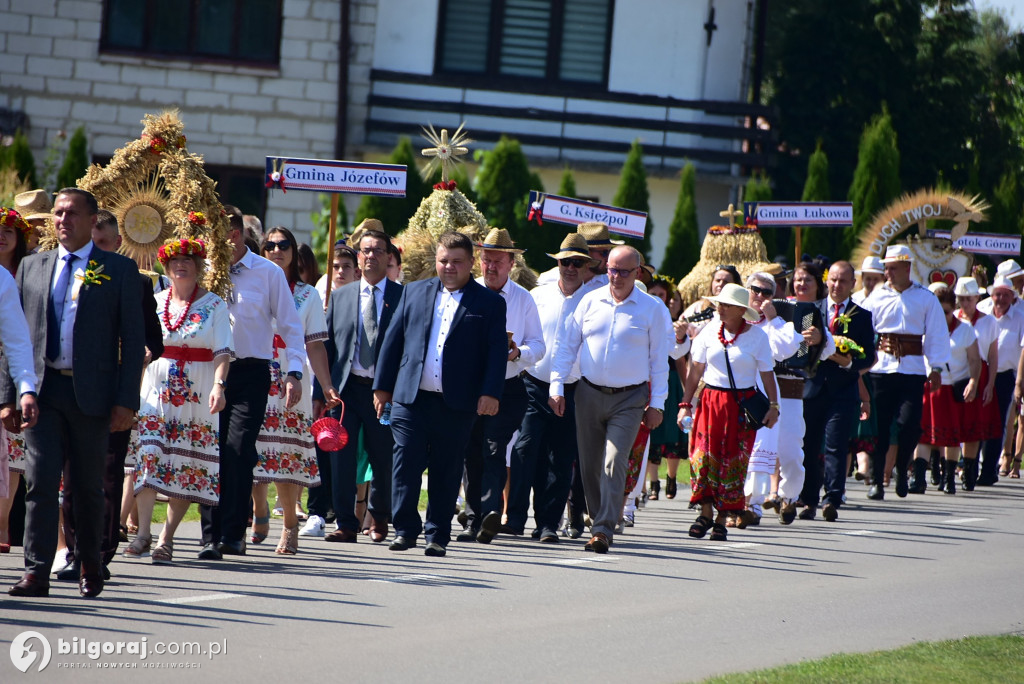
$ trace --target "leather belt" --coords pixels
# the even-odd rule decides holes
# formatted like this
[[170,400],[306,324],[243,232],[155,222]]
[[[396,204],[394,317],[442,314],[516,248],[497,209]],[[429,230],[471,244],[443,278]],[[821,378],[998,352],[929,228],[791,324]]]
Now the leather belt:
[[375,378],[362,376],[350,373],[349,378],[352,381],[356,383],[364,386],[368,386],[372,387]]
[[923,355],[922,335],[917,335],[890,333],[881,333],[879,337],[878,348],[881,351],[894,356],[898,359],[905,356],[919,356]]
[[521,381],[524,377],[526,375],[526,371],[521,371],[520,373],[514,376],[505,379],[505,384],[515,381]]
[[780,398],[785,399],[803,399],[804,380],[797,378],[776,377],[780,393]]
[[584,377],[580,379],[588,385],[597,390],[605,394],[612,395],[637,389],[646,385],[647,383],[643,382],[623,387],[609,387],[598,385]]

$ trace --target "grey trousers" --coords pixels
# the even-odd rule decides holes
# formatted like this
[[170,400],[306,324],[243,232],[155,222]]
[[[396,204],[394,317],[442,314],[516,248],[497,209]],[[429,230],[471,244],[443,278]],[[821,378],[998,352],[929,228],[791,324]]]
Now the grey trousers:
[[637,435],[649,397],[648,387],[644,385],[633,390],[612,394],[606,394],[581,381],[576,392],[576,417],[580,470],[588,508],[592,521],[592,533],[604,533],[611,540],[623,510],[629,453]]

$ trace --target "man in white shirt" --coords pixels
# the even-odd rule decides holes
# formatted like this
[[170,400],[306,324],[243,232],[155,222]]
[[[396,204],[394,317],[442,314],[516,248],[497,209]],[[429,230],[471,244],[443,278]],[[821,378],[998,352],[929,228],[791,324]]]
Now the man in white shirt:
[[[576,232],[583,236],[587,243],[589,256],[595,261],[583,272],[583,283],[589,287],[598,287],[608,284],[607,266],[610,250],[616,246],[624,244],[623,240],[612,240],[607,225],[602,222],[586,222],[578,225]],[[539,275],[537,286],[556,282],[559,278],[559,269],[555,267]]]
[[[929,290],[911,279],[912,254],[906,245],[889,245],[883,260],[887,282],[876,287],[863,306],[871,311],[874,330],[878,334],[877,361],[871,371],[874,384],[878,435],[872,459],[873,473],[868,498],[878,500],[884,499],[885,454],[889,447],[890,428],[895,420],[898,430],[898,437],[896,494],[902,498],[910,491],[919,493],[924,491],[927,460],[917,458],[914,463],[915,478],[913,490],[909,487],[907,470],[919,442],[924,385],[926,378],[935,392],[941,385],[941,370],[950,357],[948,329],[940,303]],[[925,368],[925,355],[931,364],[930,370]]]
[[[545,349],[537,307],[529,292],[509,278],[516,255],[524,251],[515,247],[506,229],[492,228],[479,245],[482,276],[476,281],[503,298],[506,304],[505,331],[510,337],[503,392],[500,398],[500,410],[494,416],[483,416],[476,421],[466,451],[466,481],[467,527],[456,540],[489,543],[500,529],[507,469],[506,456],[510,442],[522,423],[527,407],[527,395],[523,377],[524,369],[533,365],[544,355]],[[523,525],[506,526],[502,531],[516,535],[523,535]],[[523,477],[518,470],[511,477]]]
[[633,247],[623,246],[612,249],[608,261],[609,285],[589,292],[565,324],[564,337],[557,341],[552,365],[549,403],[557,416],[564,416],[566,405],[563,386],[571,377],[573,367],[578,357],[582,381],[576,393],[577,413],[577,431],[582,479],[592,522],[592,536],[585,549],[606,554],[623,509],[627,463],[630,450],[642,421],[651,430],[662,422],[664,404],[667,397],[668,358],[674,333],[667,307],[658,299],[639,291],[635,285],[641,255]]
[[244,555],[246,550],[244,540],[253,480],[253,469],[258,459],[256,443],[265,414],[270,384],[269,362],[273,355],[274,330],[285,341],[286,405],[292,408],[300,399],[302,370],[305,362],[305,345],[304,332],[283,270],[272,262],[251,252],[246,246],[242,213],[231,205],[224,207],[229,221],[228,241],[233,245],[231,273],[232,291],[227,301],[236,356],[225,384],[226,407],[220,412],[220,500],[217,506],[200,505],[202,521],[202,548],[198,557],[205,560],[219,560],[223,554]]
[[[1012,305],[1017,312],[1024,314],[1024,299],[1020,299],[1024,292],[1024,270],[1014,259],[1009,259],[998,264],[996,273],[992,282],[1001,277],[1008,280],[1015,295],[1014,301]],[[990,297],[979,302],[977,308],[984,313],[991,315],[994,307],[994,300]]]

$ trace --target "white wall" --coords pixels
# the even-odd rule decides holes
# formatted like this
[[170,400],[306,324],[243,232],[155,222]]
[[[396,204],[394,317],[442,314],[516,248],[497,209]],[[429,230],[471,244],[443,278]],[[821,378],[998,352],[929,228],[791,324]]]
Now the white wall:
[[398,71],[408,73],[428,75],[433,73],[439,14],[439,0],[378,0],[375,47],[373,67],[377,69]]

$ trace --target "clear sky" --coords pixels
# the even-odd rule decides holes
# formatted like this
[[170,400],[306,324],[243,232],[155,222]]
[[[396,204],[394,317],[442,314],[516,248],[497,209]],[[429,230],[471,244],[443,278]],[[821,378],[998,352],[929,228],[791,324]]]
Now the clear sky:
[[989,7],[1000,8],[1004,10],[1004,15],[1009,19],[1011,27],[1015,28],[1019,30],[1024,24],[1024,0],[976,0],[975,4],[979,10],[981,10]]

